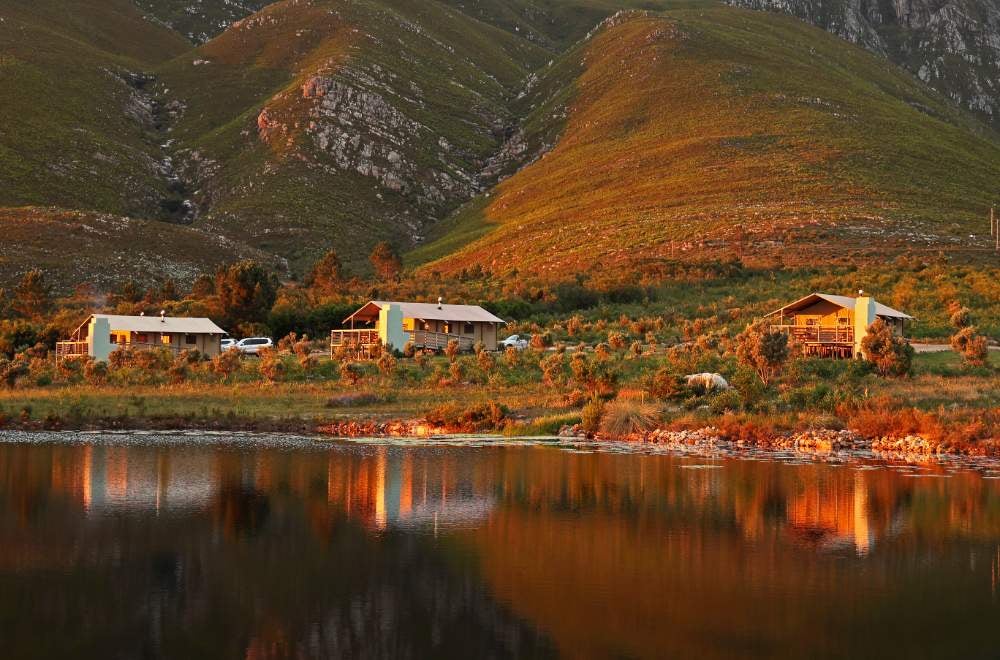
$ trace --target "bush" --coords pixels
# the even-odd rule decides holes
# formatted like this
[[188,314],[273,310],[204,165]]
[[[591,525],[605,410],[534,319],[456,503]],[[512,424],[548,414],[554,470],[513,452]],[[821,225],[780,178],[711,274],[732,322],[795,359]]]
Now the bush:
[[599,430],[604,413],[605,403],[599,399],[594,399],[583,406],[581,413],[581,425],[584,431],[588,433],[595,433]]
[[622,350],[625,346],[626,340],[624,334],[617,332],[611,332],[608,336],[608,345],[615,350]]
[[227,379],[239,370],[242,362],[242,352],[235,350],[229,350],[221,353],[212,360],[211,367],[212,372],[220,376],[224,379]]
[[970,366],[984,366],[988,359],[988,346],[987,337],[978,334],[976,326],[967,325],[963,327],[951,337],[951,345],[954,351],[962,356],[964,362]]
[[727,413],[740,412],[743,403],[741,393],[735,390],[727,390],[719,392],[712,397],[709,403],[709,411],[714,414],[719,415]]
[[496,402],[491,401],[486,403],[474,404],[464,407],[455,402],[444,403],[434,407],[425,414],[425,419],[429,424],[471,432],[498,429],[508,417],[509,411],[505,406]]
[[866,359],[873,363],[881,376],[905,376],[911,372],[914,350],[906,340],[896,335],[890,326],[881,319],[877,319],[868,329],[866,336],[862,340],[862,350]]
[[658,399],[667,400],[681,397],[689,393],[689,391],[685,380],[682,376],[675,373],[668,367],[664,366],[657,370],[648,380],[645,385],[650,394]]
[[457,358],[460,348],[460,342],[456,339],[449,340],[445,349],[445,353],[448,358],[450,362],[454,363]]
[[390,353],[386,352],[375,362],[380,372],[387,377],[391,377],[396,371],[398,364],[397,358]]
[[92,385],[102,385],[106,383],[108,378],[108,363],[104,361],[89,361],[84,365],[83,375],[86,381]]
[[659,424],[660,412],[657,406],[628,398],[619,398],[605,405],[600,425],[601,431],[610,436],[619,438],[649,431],[653,429]]
[[789,357],[788,335],[784,332],[770,329],[764,321],[757,321],[746,328],[737,338],[737,358],[741,364],[750,368],[756,373],[765,387],[777,376]]
[[361,366],[352,362],[343,362],[340,367],[340,376],[342,380],[352,386],[356,386],[363,374]]
[[265,349],[260,351],[258,368],[260,373],[270,382],[277,382],[283,380],[286,374],[287,369],[280,355],[276,350],[270,349]]

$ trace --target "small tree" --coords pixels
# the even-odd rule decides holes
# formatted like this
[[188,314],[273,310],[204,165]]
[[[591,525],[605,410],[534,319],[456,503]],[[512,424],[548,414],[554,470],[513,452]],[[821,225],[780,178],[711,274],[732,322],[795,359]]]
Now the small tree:
[[313,267],[307,279],[309,285],[316,293],[322,296],[328,296],[337,293],[343,285],[343,269],[341,261],[334,250],[329,250],[324,255]]
[[455,339],[448,340],[445,350],[445,352],[450,362],[454,363],[456,359],[460,349],[460,345],[459,341]]
[[778,375],[788,359],[789,355],[788,334],[782,331],[772,330],[764,321],[758,321],[748,326],[737,338],[737,357],[740,363],[752,369],[758,376],[765,387]]
[[384,352],[378,359],[376,363],[379,370],[385,377],[390,377],[395,373],[397,366],[397,360],[393,354],[389,352]]
[[398,277],[402,269],[402,260],[391,244],[386,241],[382,241],[375,246],[369,258],[376,275],[380,280],[387,281],[393,281]]
[[15,290],[15,295],[12,306],[14,310],[25,317],[32,318],[40,315],[47,311],[50,305],[50,294],[49,287],[45,281],[44,273],[38,269],[33,269],[26,272]]
[[914,350],[907,341],[893,332],[892,328],[881,319],[877,319],[868,329],[866,335],[862,340],[862,351],[866,359],[873,363],[881,376],[901,376],[908,375],[911,370]]
[[244,260],[219,271],[216,276],[215,288],[222,314],[230,326],[237,326],[242,323],[257,323],[264,319],[274,304],[277,294],[278,283],[276,278],[261,265],[251,260]]
[[343,362],[341,365],[339,370],[341,379],[352,386],[356,386],[362,375],[360,366],[352,362]]
[[957,330],[961,330],[972,325],[971,314],[969,309],[965,307],[958,307],[950,314],[950,324]]
[[489,351],[482,350],[477,353],[477,360],[480,368],[485,374],[489,375],[496,367],[496,361],[494,357]]
[[986,364],[988,357],[988,343],[986,337],[978,334],[976,326],[968,325],[959,329],[951,338],[951,345],[954,351],[962,356],[965,363],[970,366],[982,366]]

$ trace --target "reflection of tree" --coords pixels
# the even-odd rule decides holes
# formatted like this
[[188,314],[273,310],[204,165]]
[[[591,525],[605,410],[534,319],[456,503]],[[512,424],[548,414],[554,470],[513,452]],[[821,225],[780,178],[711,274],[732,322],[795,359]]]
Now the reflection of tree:
[[230,485],[223,488],[217,492],[213,506],[213,514],[218,525],[231,537],[237,537],[256,534],[264,524],[269,512],[269,501],[266,495],[243,487]]

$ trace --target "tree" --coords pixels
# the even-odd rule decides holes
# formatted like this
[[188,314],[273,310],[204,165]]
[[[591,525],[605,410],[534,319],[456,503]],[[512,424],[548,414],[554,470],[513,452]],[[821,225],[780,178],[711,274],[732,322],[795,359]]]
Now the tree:
[[877,319],[867,330],[867,334],[862,340],[862,351],[866,359],[874,364],[881,376],[903,376],[909,374],[911,369],[914,350],[905,339],[895,334],[890,326],[881,319]]
[[788,334],[779,330],[772,330],[764,321],[756,321],[747,327],[737,338],[737,357],[740,363],[753,370],[758,376],[765,387],[775,378],[789,358]]
[[369,258],[372,265],[378,278],[384,281],[391,281],[396,279],[402,270],[402,260],[391,244],[386,241],[382,241],[375,246]]
[[334,250],[329,250],[313,267],[308,277],[308,283],[319,295],[328,295],[336,294],[343,284],[343,269],[341,261]]
[[200,274],[195,280],[192,287],[191,296],[197,299],[205,299],[215,294],[215,283],[213,278],[207,274]]
[[178,300],[180,296],[177,290],[175,282],[171,278],[167,278],[160,287],[159,296],[159,300],[162,302]]
[[142,289],[135,281],[130,279],[123,284],[116,296],[119,302],[136,303],[142,299],[143,295]]
[[50,307],[50,292],[49,287],[45,281],[44,273],[38,269],[33,269],[26,272],[16,288],[12,306],[15,311],[27,318],[32,318],[42,314]]
[[988,343],[986,337],[979,334],[976,326],[968,325],[959,329],[951,338],[951,345],[954,351],[962,356],[965,363],[970,366],[982,366],[986,364],[988,357]]
[[215,287],[221,313],[227,323],[233,326],[243,323],[258,323],[264,320],[274,304],[277,294],[278,283],[275,277],[259,264],[251,260],[244,260],[218,271],[216,276]]

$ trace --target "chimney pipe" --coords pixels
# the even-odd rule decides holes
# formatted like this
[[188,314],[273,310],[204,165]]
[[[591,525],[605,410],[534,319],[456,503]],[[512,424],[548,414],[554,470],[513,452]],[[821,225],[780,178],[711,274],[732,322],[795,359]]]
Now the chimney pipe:
[[443,297],[439,296],[438,299],[438,309],[440,310],[442,309]]
[[165,310],[161,310],[160,313],[161,324],[165,322]]

